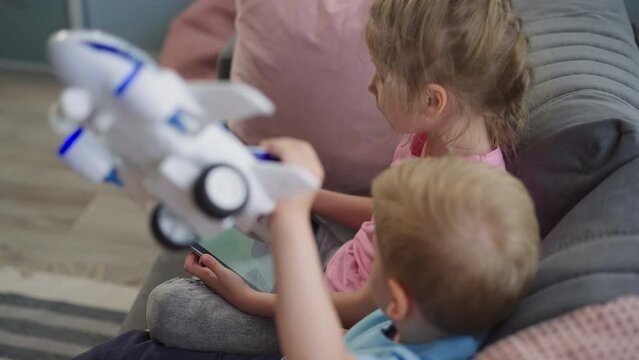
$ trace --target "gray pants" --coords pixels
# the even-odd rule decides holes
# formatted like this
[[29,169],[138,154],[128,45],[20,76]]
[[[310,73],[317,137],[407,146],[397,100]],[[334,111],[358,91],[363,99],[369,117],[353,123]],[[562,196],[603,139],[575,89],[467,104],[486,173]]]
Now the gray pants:
[[[177,278],[165,282],[156,287],[149,296],[147,306],[147,325],[154,340],[168,346],[194,350],[263,355],[279,354],[279,348],[274,320],[250,315],[239,310],[208,288],[198,279]],[[352,237],[352,231],[339,230],[320,221],[315,235],[324,265],[344,241]]]
[[227,302],[208,288],[198,279],[175,278],[159,285],[150,294],[147,305],[147,324],[153,339],[167,346],[193,350],[251,354],[258,355],[270,355],[279,354],[279,347],[277,339],[275,323],[272,319],[257,317],[244,313]]

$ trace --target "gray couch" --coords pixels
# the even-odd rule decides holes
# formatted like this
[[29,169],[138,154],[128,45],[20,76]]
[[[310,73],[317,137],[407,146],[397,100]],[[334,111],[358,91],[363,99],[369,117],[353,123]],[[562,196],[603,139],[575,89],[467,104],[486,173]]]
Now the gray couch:
[[[492,342],[522,329],[590,304],[603,303],[624,295],[639,294],[639,123],[639,52],[622,0],[514,0],[517,11],[524,19],[532,48],[531,56],[536,68],[536,82],[531,96],[530,131],[525,135],[518,160],[509,165],[510,170],[523,180],[534,198],[543,234],[543,258],[533,289],[508,320],[495,329],[488,341]],[[122,329],[145,328],[145,307],[147,294],[154,286],[162,281],[182,274],[183,253],[167,253],[159,256]]]
[[623,2],[619,0],[582,0],[540,1],[518,1],[517,7],[525,22],[532,44],[532,57],[537,73],[531,104],[532,131],[527,137],[518,161],[511,167],[515,174],[523,180],[533,195],[544,238],[542,246],[543,256],[533,289],[511,317],[492,334],[491,342],[516,331],[587,305],[606,302],[621,296],[639,293],[639,133],[639,53]]

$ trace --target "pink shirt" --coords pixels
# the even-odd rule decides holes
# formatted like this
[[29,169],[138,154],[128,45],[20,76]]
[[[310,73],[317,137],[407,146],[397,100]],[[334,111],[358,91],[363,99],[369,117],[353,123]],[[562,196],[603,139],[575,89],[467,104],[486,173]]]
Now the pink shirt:
[[[345,243],[333,256],[327,266],[325,273],[325,281],[330,291],[337,292],[344,292],[355,291],[362,287],[370,275],[374,254],[373,242],[374,224],[372,219],[363,223],[353,239]],[[419,158],[427,138],[426,134],[409,134],[402,137],[395,151],[391,166],[405,160]],[[498,148],[484,155],[475,155],[466,157],[467,159],[480,161],[505,169],[502,151]]]

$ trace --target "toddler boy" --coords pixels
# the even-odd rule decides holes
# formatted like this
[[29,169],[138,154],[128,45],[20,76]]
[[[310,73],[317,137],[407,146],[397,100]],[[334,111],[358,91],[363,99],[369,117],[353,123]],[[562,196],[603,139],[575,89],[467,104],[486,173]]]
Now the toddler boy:
[[[378,309],[350,329],[344,339],[338,316],[323,285],[321,267],[309,219],[314,193],[302,194],[282,201],[271,218],[278,294],[276,318],[281,348],[287,359],[341,359],[357,357],[364,359],[470,359],[478,349],[479,339],[495,324],[506,316],[529,287],[538,263],[539,231],[533,204],[523,184],[506,172],[485,164],[452,157],[442,157],[406,161],[385,171],[374,181],[372,190],[374,211],[376,259],[371,277],[371,292]],[[313,149],[307,143],[290,139],[273,139],[261,145],[287,163],[305,168],[322,180],[323,170]]]

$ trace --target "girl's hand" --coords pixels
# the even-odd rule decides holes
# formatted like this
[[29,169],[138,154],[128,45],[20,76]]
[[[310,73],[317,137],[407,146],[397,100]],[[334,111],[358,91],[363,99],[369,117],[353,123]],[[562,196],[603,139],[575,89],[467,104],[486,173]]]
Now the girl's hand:
[[185,258],[184,270],[202,280],[206,286],[221,296],[226,300],[236,306],[249,296],[254,290],[249,287],[240,276],[231,270],[225,267],[211,255],[206,254],[200,257],[195,254],[191,253]]

